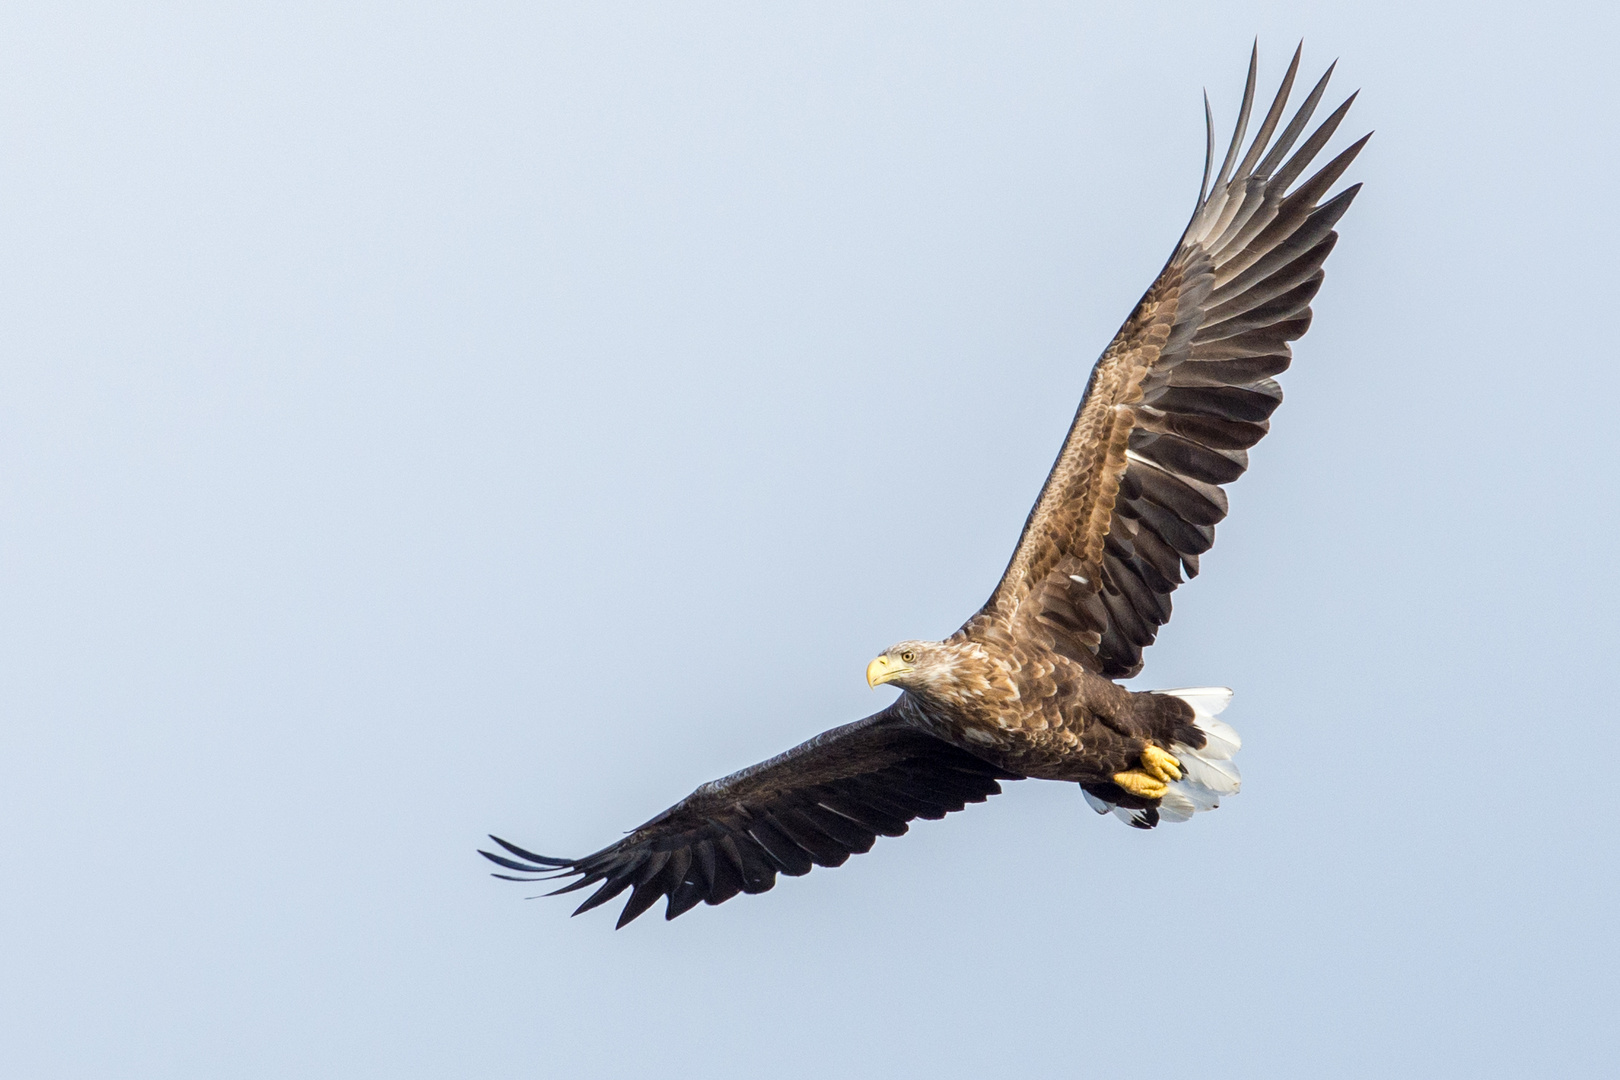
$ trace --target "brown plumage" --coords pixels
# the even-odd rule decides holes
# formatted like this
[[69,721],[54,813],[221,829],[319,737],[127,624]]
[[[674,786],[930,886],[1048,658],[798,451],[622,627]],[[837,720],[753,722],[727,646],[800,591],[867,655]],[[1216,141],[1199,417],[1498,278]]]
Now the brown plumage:
[[550,872],[578,877],[558,893],[597,886],[576,914],[629,891],[620,927],[666,896],[666,919],[705,903],[772,888],[777,874],[799,875],[870,849],[877,836],[901,836],[915,817],[936,818],[1000,792],[999,781],[1028,777],[1077,782],[1093,806],[1145,829],[1211,808],[1237,788],[1235,732],[1215,718],[1231,692],[1215,689],[1135,693],[1113,682],[1139,673],[1144,649],[1171,615],[1170,595],[1197,567],[1228,507],[1222,486],[1242,474],[1282,395],[1274,377],[1291,363],[1290,342],[1305,334],[1338,222],[1360,185],[1322,201],[1367,140],[1365,136],[1289,191],[1336,130],[1354,95],[1299,144],[1331,74],[1331,66],[1277,135],[1300,60],[1297,49],[1274,101],[1239,161],[1253,102],[1257,59],[1252,53],[1240,116],[1230,146],[1212,181],[1213,129],[1206,100],[1208,143],[1203,186],[1191,220],[1166,265],[1097,362],[1073,424],[1000,582],[985,606],[944,642],[902,642],[872,661],[869,683],[893,682],[905,692],[888,708],[864,720],[828,731],[783,754],[707,785],[605,849],[577,860],[541,856],[494,837],[505,853],[482,852],[522,881]]

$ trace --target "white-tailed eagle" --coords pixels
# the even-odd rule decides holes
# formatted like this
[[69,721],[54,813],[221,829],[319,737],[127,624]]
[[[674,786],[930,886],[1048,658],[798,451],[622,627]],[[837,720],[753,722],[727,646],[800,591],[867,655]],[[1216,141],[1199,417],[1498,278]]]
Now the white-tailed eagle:
[[1001,580],[985,606],[944,641],[901,641],[870,662],[868,683],[892,683],[904,691],[892,705],[869,718],[830,730],[774,758],[707,784],[612,845],[580,859],[551,858],[493,837],[503,852],[482,852],[520,882],[550,875],[575,878],[558,893],[597,885],[576,914],[631,892],[617,923],[622,926],[667,896],[666,917],[772,887],[779,873],[797,876],[871,849],[877,836],[901,836],[913,818],[938,818],[999,792],[1001,781],[1029,777],[1077,783],[1092,806],[1140,828],[1189,819],[1239,789],[1236,733],[1216,717],[1232,694],[1223,688],[1132,693],[1115,682],[1139,673],[1144,649],[1171,615],[1170,593],[1197,569],[1229,507],[1222,486],[1240,477],[1283,395],[1274,378],[1291,364],[1290,342],[1305,334],[1338,222],[1360,186],[1325,197],[1368,139],[1364,136],[1296,185],[1342,121],[1354,95],[1301,141],[1331,74],[1331,66],[1286,124],[1281,123],[1299,64],[1297,50],[1273,102],[1244,150],[1257,78],[1253,53],[1236,129],[1217,170],[1207,97],[1205,173],[1195,211],[1169,260],[1097,362],[1080,407]]

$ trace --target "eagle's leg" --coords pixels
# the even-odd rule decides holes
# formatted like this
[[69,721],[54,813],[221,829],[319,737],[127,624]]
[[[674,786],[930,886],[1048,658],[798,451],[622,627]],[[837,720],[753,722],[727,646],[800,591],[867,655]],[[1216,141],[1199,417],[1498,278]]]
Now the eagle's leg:
[[1157,799],[1166,794],[1168,782],[1182,778],[1180,762],[1169,753],[1150,743],[1145,746],[1140,756],[1142,767],[1113,774],[1113,782],[1131,794],[1145,799]]

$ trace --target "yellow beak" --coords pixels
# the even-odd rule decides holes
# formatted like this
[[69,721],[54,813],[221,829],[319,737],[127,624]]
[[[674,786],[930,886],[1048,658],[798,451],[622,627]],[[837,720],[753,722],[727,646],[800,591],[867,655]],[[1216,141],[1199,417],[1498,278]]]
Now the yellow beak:
[[879,656],[870,662],[867,668],[866,676],[869,686],[874,688],[879,685],[890,681],[903,673],[913,670],[912,666],[885,654]]

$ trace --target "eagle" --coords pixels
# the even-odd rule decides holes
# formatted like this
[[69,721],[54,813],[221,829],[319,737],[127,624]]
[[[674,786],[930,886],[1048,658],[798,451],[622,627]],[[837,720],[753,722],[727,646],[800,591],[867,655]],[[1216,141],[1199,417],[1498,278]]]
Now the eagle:
[[1076,783],[1091,807],[1141,829],[1188,820],[1239,790],[1238,734],[1218,717],[1232,696],[1225,687],[1133,692],[1116,682],[1139,674],[1143,652],[1170,617],[1173,590],[1194,575],[1229,507],[1223,486],[1242,476],[1283,395],[1274,377],[1291,365],[1291,342],[1305,334],[1339,222],[1361,185],[1324,198],[1371,136],[1364,136],[1295,186],[1347,115],[1354,93],[1301,141],[1334,70],[1331,65],[1280,130],[1300,62],[1299,48],[1246,151],[1244,145],[1256,89],[1257,49],[1252,50],[1238,121],[1223,160],[1214,172],[1214,125],[1205,94],[1206,161],[1195,209],[1170,258],[1097,361],[1069,431],[998,584],[986,604],[944,641],[902,640],[871,660],[865,674],[870,686],[892,684],[903,692],[888,708],[708,784],[598,852],[577,859],[543,856],[492,835],[500,851],[481,851],[510,881],[567,880],[553,895],[596,886],[575,915],[630,891],[617,923],[620,928],[666,897],[665,918],[773,887],[778,874],[797,876],[871,850],[878,836],[902,836],[914,818],[937,819],[1000,792],[1003,781],[1031,778]]

